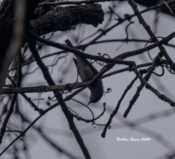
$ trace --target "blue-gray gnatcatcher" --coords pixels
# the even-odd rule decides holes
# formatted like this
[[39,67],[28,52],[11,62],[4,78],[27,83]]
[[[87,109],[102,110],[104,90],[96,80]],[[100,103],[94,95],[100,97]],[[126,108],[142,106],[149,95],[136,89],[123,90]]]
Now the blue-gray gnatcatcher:
[[[92,80],[98,73],[98,72],[92,64],[84,58],[81,57],[77,55],[74,56],[76,56],[76,60],[74,57],[73,59],[75,63],[78,73],[82,81],[84,82]],[[88,86],[89,89],[91,94],[90,96],[89,103],[87,104],[94,103],[95,103],[99,101],[103,95],[104,89],[103,91],[103,87],[102,80],[100,79],[98,79]]]

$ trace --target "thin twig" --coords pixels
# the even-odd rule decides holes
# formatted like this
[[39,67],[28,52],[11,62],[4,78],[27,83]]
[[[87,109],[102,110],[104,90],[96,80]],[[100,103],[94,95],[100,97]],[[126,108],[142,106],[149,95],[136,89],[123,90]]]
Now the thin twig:
[[101,135],[103,137],[107,136],[106,135],[107,128],[109,128],[112,121],[112,120],[117,113],[120,107],[122,101],[126,95],[128,91],[132,88],[133,84],[135,83],[138,78],[137,75],[129,84],[123,93],[117,104],[117,105],[113,111],[110,115],[110,116],[107,122]]

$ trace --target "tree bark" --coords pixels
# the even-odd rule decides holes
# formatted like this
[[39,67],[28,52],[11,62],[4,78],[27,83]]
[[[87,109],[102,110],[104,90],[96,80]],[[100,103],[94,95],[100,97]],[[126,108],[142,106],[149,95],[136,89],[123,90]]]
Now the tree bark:
[[[25,39],[27,39],[27,30],[29,29],[36,33],[36,34],[41,35],[46,34],[50,32],[54,32],[59,30],[63,31],[71,29],[74,26],[80,23],[90,24],[94,26],[97,26],[98,24],[103,22],[104,14],[102,9],[100,5],[95,4],[91,4],[75,6],[64,7],[52,6],[51,7],[47,6],[42,6],[38,7],[40,0],[26,0],[26,7],[24,35],[24,39],[23,44],[25,43]],[[13,33],[14,22],[15,2],[14,0],[4,0],[2,4],[1,3],[0,14],[0,69],[0,88],[4,85],[5,81],[5,76],[3,72],[8,72],[8,69],[7,69],[12,61],[8,64],[4,62],[6,57],[9,58],[6,54],[9,44],[13,41],[11,41]],[[4,68],[5,65],[8,65],[7,68]]]

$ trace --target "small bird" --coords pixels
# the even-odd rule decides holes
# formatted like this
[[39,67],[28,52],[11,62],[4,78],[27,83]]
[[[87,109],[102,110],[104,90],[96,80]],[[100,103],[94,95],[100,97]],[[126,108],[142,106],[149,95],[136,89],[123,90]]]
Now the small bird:
[[[73,59],[77,69],[79,75],[82,81],[84,82],[92,80],[98,73],[98,72],[92,64],[84,58],[81,57],[77,55],[74,56],[76,56],[76,60],[74,57]],[[102,80],[100,79],[95,80],[92,84],[91,83],[88,87],[91,93],[90,98],[88,104],[93,103],[95,103],[99,101],[103,95],[104,89],[103,91],[103,87]]]

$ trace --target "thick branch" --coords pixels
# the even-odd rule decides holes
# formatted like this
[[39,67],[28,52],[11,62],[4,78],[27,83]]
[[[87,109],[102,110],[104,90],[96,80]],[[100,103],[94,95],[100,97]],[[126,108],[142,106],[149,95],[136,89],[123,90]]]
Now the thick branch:
[[60,30],[61,31],[65,31],[70,29],[74,26],[81,23],[88,24],[90,24],[94,26],[97,26],[98,24],[103,22],[104,14],[102,9],[100,5],[97,5],[94,4],[90,5],[82,5],[78,6],[60,7],[50,7],[50,10],[45,14],[36,19],[31,21],[31,24],[34,32],[40,35]]
[[[91,159],[90,155],[88,151],[80,134],[73,120],[73,117],[69,111],[66,105],[60,92],[55,91],[53,92],[55,96],[61,107],[64,114],[65,115],[68,122],[69,126],[73,133],[75,137],[75,138],[79,145],[86,159]],[[55,84],[52,78],[49,73],[47,68],[43,62],[42,61],[35,46],[35,43],[30,41],[29,44],[29,45],[31,52],[35,59],[42,72],[45,79],[49,85],[55,85]]]

